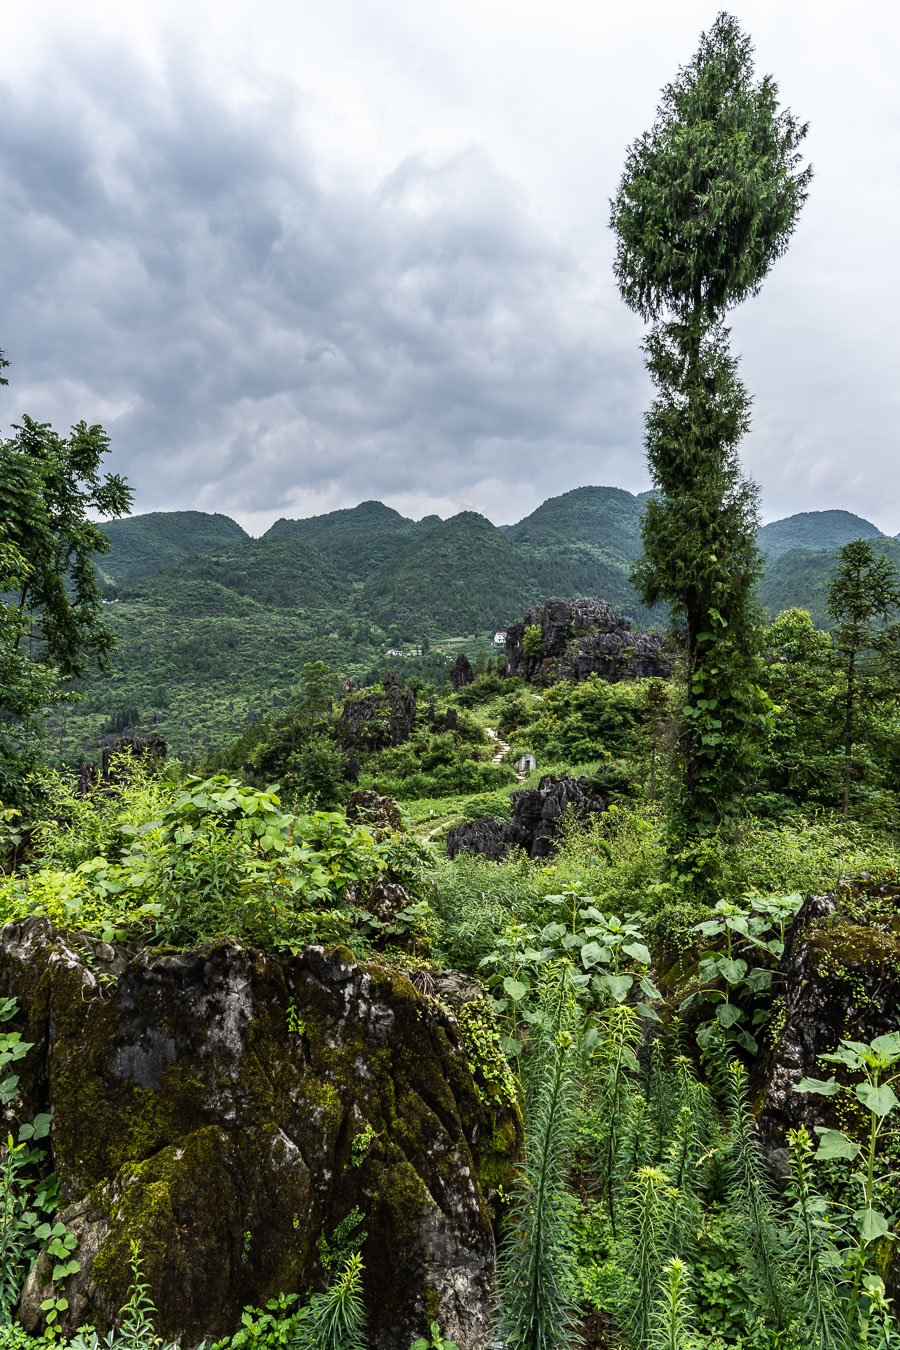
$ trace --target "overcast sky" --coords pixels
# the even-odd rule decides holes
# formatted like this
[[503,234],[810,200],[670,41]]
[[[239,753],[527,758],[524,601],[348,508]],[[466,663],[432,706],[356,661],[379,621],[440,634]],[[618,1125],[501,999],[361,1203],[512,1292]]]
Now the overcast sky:
[[[227,512],[256,534],[280,516],[303,516],[377,497],[413,516],[477,509],[499,524],[518,520],[547,497],[587,483],[646,489],[641,417],[651,395],[638,348],[643,326],[621,303],[610,272],[614,244],[606,222],[628,144],[652,123],[660,89],[690,57],[720,6],[691,0],[279,0],[152,0],[140,6],[102,0],[34,0],[4,9],[0,53],[0,343],[12,364],[0,411],[5,426],[26,412],[61,429],[81,418],[102,423],[113,438],[110,465],[133,482],[136,511],[187,508]],[[854,510],[892,535],[900,529],[897,452],[900,286],[897,241],[900,200],[900,7],[885,0],[848,6],[829,0],[750,0],[730,6],[756,44],[758,72],[774,74],[784,103],[811,125],[805,148],[817,175],[790,249],[755,297],[733,315],[733,337],[755,408],[743,462],[760,485],[765,519],[834,506]]]

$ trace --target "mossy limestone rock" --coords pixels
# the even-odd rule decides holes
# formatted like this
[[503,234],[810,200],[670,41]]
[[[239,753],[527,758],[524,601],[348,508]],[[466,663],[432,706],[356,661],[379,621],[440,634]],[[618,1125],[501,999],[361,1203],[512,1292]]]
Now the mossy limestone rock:
[[895,918],[900,894],[894,887],[882,887],[879,894],[884,904],[885,921],[876,925],[846,913],[836,895],[808,896],[790,928],[772,987],[776,1002],[773,1043],[764,1066],[759,1129],[770,1150],[783,1146],[788,1130],[804,1124],[812,1134],[815,1124],[837,1125],[832,1098],[792,1091],[802,1077],[827,1078],[835,1067],[821,1062],[821,1055],[835,1051],[841,1038],[865,1042],[897,1028],[900,1015],[900,926]]
[[[69,1323],[112,1324],[129,1285],[129,1240],[138,1239],[162,1334],[189,1344],[235,1330],[243,1307],[276,1295],[325,1285],[350,1221],[351,1237],[364,1231],[365,1294],[371,1350],[404,1350],[434,1316],[463,1350],[482,1350],[487,1345],[494,1252],[490,1205],[495,1188],[510,1181],[523,1139],[519,1108],[491,1077],[472,1072],[458,1021],[397,973],[358,963],[348,950],[313,947],[288,960],[225,942],[188,952],[126,951],[80,934],[60,935],[43,918],[8,924],[0,934],[0,994],[18,998],[16,1029],[35,1045],[22,1063],[20,1116],[53,1109],[52,1151],[60,1185],[62,1218],[80,1239],[81,1271],[68,1282]],[[47,1271],[37,1268],[26,1286],[19,1314],[28,1328],[38,1327]]]
[[[864,1110],[847,1113],[845,1100],[813,1094],[797,1094],[793,1089],[802,1077],[827,1078],[833,1074],[849,1085],[857,1079],[820,1057],[836,1050],[842,1038],[867,1043],[877,1036],[897,1030],[900,1023],[900,888],[890,885],[872,888],[861,882],[837,893],[807,897],[786,935],[785,947],[773,984],[773,992],[780,1000],[772,1046],[763,1067],[758,1127],[777,1172],[786,1170],[788,1158],[785,1146],[788,1130],[805,1126],[814,1139],[816,1125],[844,1129],[861,1141],[867,1134],[869,1118]],[[900,1297],[900,1263],[896,1241],[882,1241],[875,1261],[892,1300]],[[867,902],[863,907],[854,901],[864,894]]]

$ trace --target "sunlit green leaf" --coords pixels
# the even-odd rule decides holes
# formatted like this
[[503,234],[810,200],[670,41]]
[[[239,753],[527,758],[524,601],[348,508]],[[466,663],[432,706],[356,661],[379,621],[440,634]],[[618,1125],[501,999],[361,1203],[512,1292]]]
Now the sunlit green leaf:
[[840,1131],[823,1127],[815,1126],[820,1142],[815,1157],[823,1161],[840,1158],[851,1160],[855,1159],[861,1151],[861,1146]]

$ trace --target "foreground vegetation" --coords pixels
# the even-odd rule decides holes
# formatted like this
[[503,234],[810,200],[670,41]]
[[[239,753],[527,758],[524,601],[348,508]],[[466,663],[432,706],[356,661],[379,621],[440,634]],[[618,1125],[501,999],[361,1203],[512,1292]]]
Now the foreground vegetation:
[[[576,1344],[644,1350],[898,1350],[897,1287],[900,1027],[860,1040],[850,1035],[866,1004],[865,959],[877,947],[882,1019],[896,1006],[900,797],[900,584],[889,558],[861,537],[843,541],[824,595],[831,633],[794,608],[761,625],[753,594],[758,571],[754,487],[741,479],[737,451],[749,408],[722,325],[727,308],[753,292],[786,244],[810,177],[795,154],[806,129],[776,106],[774,84],[754,81],[749,40],[722,14],[663,97],[656,125],[633,146],[612,217],[621,242],[616,271],[627,302],[656,325],[644,348],[658,391],[646,428],[656,492],[646,507],[626,493],[603,498],[615,547],[605,553],[576,535],[598,499],[550,503],[506,533],[469,512],[448,521],[409,522],[376,503],[311,522],[280,522],[267,541],[247,541],[219,520],[199,557],[167,537],[165,573],[143,581],[155,535],[112,530],[121,570],[104,575],[142,665],[82,704],[110,733],[188,709],[180,677],[199,670],[229,703],[226,738],[208,722],[190,732],[191,761],[168,765],[127,752],[94,784],[49,766],[39,722],[113,646],[92,559],[109,545],[89,516],[127,510],[128,485],[98,473],[106,436],[82,424],[66,439],[28,418],[2,450],[5,531],[1,538],[0,923],[39,917],[71,937],[171,952],[228,939],[285,956],[325,943],[429,989],[436,971],[451,966],[482,982],[484,1015],[460,1037],[472,1069],[525,1114],[525,1152],[512,1185],[498,1193],[495,1350],[568,1350]],[[628,591],[629,531],[641,519],[646,552],[634,573],[646,605],[669,604],[683,657],[668,681],[534,685],[503,679],[482,653],[472,681],[450,695],[426,646],[447,633],[484,630],[547,589]],[[79,1270],[79,1242],[60,1220],[49,1114],[20,1120],[15,1066],[32,1047],[9,1031],[0,1035],[0,1100],[10,1132],[0,1152],[0,1350],[41,1350],[65,1340],[66,1284]],[[829,1124],[789,1129],[780,1160],[758,1134],[792,989],[835,972],[833,952],[800,975],[789,965],[805,897],[828,894],[829,930],[852,939],[851,1006],[837,1009],[830,1048],[792,1093],[830,1103]],[[282,1290],[216,1349],[364,1350],[365,1215],[356,1212],[332,1246],[322,1233],[327,1289]],[[559,819],[550,858],[445,856],[442,842],[452,824],[512,812],[522,751],[547,772],[577,774],[601,809]],[[138,1243],[130,1251],[131,1290],[114,1327],[75,1331],[73,1350],[152,1350],[155,1313]],[[13,1320],[23,1282],[38,1255],[51,1269],[37,1337]],[[406,687],[377,668],[383,641],[416,637],[421,651]],[[411,1350],[456,1350],[429,1316]],[[369,790],[370,817],[343,811],[352,785]],[[367,1124],[351,1141],[351,1167],[373,1142]],[[253,653],[262,633],[278,639],[280,658]],[[4,998],[0,1024],[16,1015],[15,998]],[[473,565],[479,587],[453,564]]]
[[[884,1242],[897,1219],[895,1098],[888,1085],[900,1060],[900,1035],[869,1046],[837,1046],[840,1074],[860,1103],[844,1133],[793,1137],[791,1181],[776,1192],[753,1130],[748,1081],[779,1024],[769,979],[802,894],[837,888],[850,876],[867,875],[869,892],[900,877],[900,849],[888,833],[831,815],[746,821],[715,904],[666,874],[662,811],[645,790],[591,821],[569,822],[556,857],[538,865],[518,854],[499,864],[464,855],[452,862],[408,832],[349,825],[341,812],[285,810],[276,793],[226,779],[166,778],[132,767],[128,780],[84,800],[58,776],[44,779],[48,811],[27,833],[7,818],[0,913],[4,921],[37,912],[63,928],[152,945],[191,946],[227,935],[289,953],[312,941],[343,942],[365,959],[406,969],[449,964],[485,979],[506,1053],[522,1082],[529,1130],[526,1165],[501,1227],[504,1345],[570,1345],[579,1323],[602,1345],[616,1328],[617,1343],[657,1347],[894,1346],[898,1332],[883,1289]],[[34,1191],[22,1187],[48,1121],[7,1154],[7,1202],[0,1258],[10,1308],[31,1251],[48,1240],[60,1243],[58,1299],[65,1300],[65,1262],[79,1257],[53,1229],[52,1182],[43,1183],[44,1229],[37,1224]],[[316,1321],[326,1304],[288,1298],[250,1312],[232,1344],[352,1346],[348,1328],[331,1340]],[[378,874],[402,882],[410,903],[385,922],[366,908],[367,887]],[[328,1307],[357,1309],[364,1244],[336,1274]],[[146,1287],[140,1321],[133,1302],[118,1337],[123,1345],[150,1345]],[[854,922],[875,922],[879,901],[850,900]],[[544,1340],[528,1340],[524,1329],[537,1317]],[[28,1343],[11,1325],[5,1334],[11,1346]],[[826,1077],[808,1090],[832,1092]]]

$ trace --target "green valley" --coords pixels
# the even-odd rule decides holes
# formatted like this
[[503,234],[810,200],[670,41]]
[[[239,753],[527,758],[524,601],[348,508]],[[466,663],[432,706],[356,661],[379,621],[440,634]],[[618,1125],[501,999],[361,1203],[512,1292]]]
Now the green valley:
[[[103,524],[112,551],[98,560],[107,598],[106,617],[118,640],[109,675],[92,674],[78,685],[82,700],[61,710],[52,721],[52,741],[65,758],[96,757],[101,746],[126,726],[161,730],[177,753],[194,755],[225,743],[288,697],[304,663],[322,658],[342,675],[364,682],[391,667],[440,681],[447,656],[503,653],[491,637],[548,597],[600,596],[644,625],[662,624],[665,616],[640,604],[630,583],[630,568],[640,552],[640,527],[647,493],[635,495],[618,488],[587,486],[550,498],[519,523],[499,528],[475,512],[415,522],[377,501],[303,520],[278,520],[260,539],[252,539],[230,518],[195,512],[152,513]],[[897,561],[900,542],[879,536],[874,526],[844,511],[804,512],[763,527],[758,538],[766,557],[759,598],[770,616],[795,606],[809,610],[817,626],[826,625],[825,598],[839,543],[857,534],[876,536],[878,548]]]

